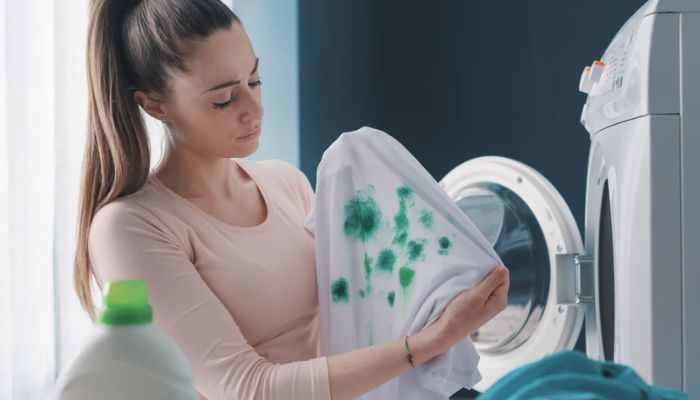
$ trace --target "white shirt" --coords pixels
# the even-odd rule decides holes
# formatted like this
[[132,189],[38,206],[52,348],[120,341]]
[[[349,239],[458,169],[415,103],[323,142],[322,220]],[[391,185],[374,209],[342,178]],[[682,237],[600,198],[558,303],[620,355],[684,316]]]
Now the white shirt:
[[[341,135],[325,152],[318,169],[315,207],[305,226],[315,234],[316,261],[319,296],[321,353],[328,356],[395,339],[417,332],[437,318],[452,298],[464,290],[472,288],[492,269],[503,264],[486,239],[416,159],[397,141],[384,132],[365,127],[357,131]],[[477,368],[479,357],[471,341],[466,338],[449,351],[385,384],[366,395],[361,399],[444,399],[463,387],[471,388],[481,377]]]

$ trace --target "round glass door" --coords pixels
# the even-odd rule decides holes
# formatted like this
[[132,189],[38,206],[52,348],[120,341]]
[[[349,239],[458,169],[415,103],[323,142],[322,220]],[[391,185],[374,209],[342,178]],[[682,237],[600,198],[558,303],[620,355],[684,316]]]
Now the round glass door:
[[483,391],[505,374],[516,368],[560,349],[573,348],[580,331],[583,319],[583,310],[574,304],[557,304],[558,267],[557,254],[583,254],[583,247],[579,230],[568,207],[556,189],[539,173],[525,164],[501,157],[482,157],[463,163],[448,174],[439,183],[491,244],[510,271],[511,285],[506,309],[474,333],[471,337],[480,355],[479,369],[483,380],[474,386],[476,390]]
[[473,334],[471,338],[480,352],[499,353],[510,351],[526,342],[533,334],[542,317],[550,286],[550,276],[549,251],[541,229],[536,218],[525,202],[511,190],[501,185],[491,183],[475,184],[464,192],[456,201],[461,210],[466,214],[489,241],[505,265],[509,268],[511,280],[507,308]]

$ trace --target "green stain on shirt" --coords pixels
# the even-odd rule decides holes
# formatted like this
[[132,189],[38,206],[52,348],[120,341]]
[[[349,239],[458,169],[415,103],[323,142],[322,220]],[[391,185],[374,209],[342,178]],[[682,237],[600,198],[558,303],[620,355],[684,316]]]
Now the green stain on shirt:
[[428,230],[432,230],[433,226],[433,213],[427,210],[421,210],[419,219],[422,225]]
[[413,194],[413,190],[409,186],[404,183],[404,184],[398,187],[396,191],[397,196],[399,199],[399,209],[394,217],[395,227],[395,235],[392,243],[404,247],[408,238],[409,224],[409,220],[407,214],[407,200],[411,198]]
[[406,206],[404,201],[401,201],[400,208],[394,218],[395,226],[395,235],[393,240],[393,244],[396,244],[402,247],[405,246],[406,241],[408,237],[409,221],[406,212]]
[[423,251],[427,243],[427,240],[423,239],[410,240],[407,245],[408,249],[408,258],[410,262],[413,262],[423,255]]
[[395,291],[390,291],[387,295],[387,301],[390,306],[393,307],[395,300]]
[[367,253],[365,253],[364,256],[364,265],[365,275],[366,279],[370,279],[372,272],[372,268],[373,258],[369,257]]
[[370,239],[376,232],[380,225],[382,214],[378,205],[369,193],[369,189],[364,191],[358,191],[355,196],[344,207],[345,214],[344,231],[346,236],[358,238],[364,242]]
[[365,295],[365,291],[364,289],[360,289],[358,292],[358,294],[361,298],[365,298],[366,294]]
[[401,287],[405,290],[412,284],[415,273],[415,270],[405,266],[400,268],[399,273],[399,279]]
[[406,184],[404,182],[404,184],[398,187],[396,193],[400,200],[406,200],[412,197],[413,193],[414,193],[412,188]]
[[448,237],[444,236],[438,239],[439,248],[438,252],[440,255],[447,256],[450,248],[451,248],[452,244]]
[[377,267],[379,270],[391,273],[392,272],[396,261],[396,256],[392,249],[385,249],[380,252],[377,262]]
[[373,259],[370,257],[365,253],[364,256],[364,266],[366,285],[365,292],[367,295],[371,294],[372,290],[371,280],[372,274],[372,267]]
[[331,284],[331,289],[332,299],[334,303],[338,303],[342,302],[347,303],[349,302],[349,284],[347,279],[341,277]]

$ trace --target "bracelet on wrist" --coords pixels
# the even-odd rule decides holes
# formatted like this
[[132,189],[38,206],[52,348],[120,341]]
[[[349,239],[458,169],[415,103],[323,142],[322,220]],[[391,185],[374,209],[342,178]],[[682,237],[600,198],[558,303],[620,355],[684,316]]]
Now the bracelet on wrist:
[[406,354],[407,352],[405,359],[410,363],[412,367],[415,367],[414,360],[413,362],[414,357],[409,347],[408,342],[408,337],[406,334],[404,344],[405,342]]

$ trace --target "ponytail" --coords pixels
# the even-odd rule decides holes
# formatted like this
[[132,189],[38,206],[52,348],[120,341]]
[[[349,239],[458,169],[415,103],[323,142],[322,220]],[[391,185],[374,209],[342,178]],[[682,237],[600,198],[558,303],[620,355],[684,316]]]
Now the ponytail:
[[135,192],[145,183],[149,172],[150,156],[148,136],[139,108],[129,90],[121,40],[121,20],[134,2],[121,0],[96,0],[91,2],[87,42],[88,114],[87,138],[83,158],[77,232],[77,245],[74,269],[74,283],[81,304],[94,322],[95,316],[92,295],[91,277],[92,273],[88,250],[89,227],[96,212],[103,206],[118,197]]
[[205,38],[218,29],[229,29],[234,22],[241,23],[235,14],[220,0],[91,0],[87,38],[88,118],[87,135],[83,158],[77,229],[77,242],[74,266],[74,284],[81,304],[93,322],[95,317],[91,286],[93,274],[88,245],[90,226],[95,215],[102,207],[118,197],[134,193],[144,185],[149,173],[150,163],[149,142],[144,120],[133,95],[135,89],[168,96],[168,78],[171,71],[187,72],[182,57],[184,46],[188,40]]

